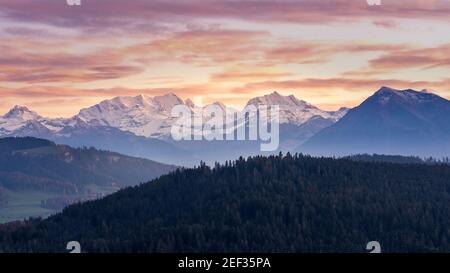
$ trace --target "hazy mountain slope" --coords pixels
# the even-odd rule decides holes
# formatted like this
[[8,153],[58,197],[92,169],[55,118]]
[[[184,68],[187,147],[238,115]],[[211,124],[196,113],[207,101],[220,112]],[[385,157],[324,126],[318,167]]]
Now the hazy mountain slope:
[[2,208],[8,204],[8,198],[4,188],[2,187],[0,187],[0,208]]
[[449,251],[450,233],[448,227],[450,223],[450,166],[442,165],[377,163],[359,162],[351,160],[319,159],[301,156],[297,157],[287,156],[239,160],[234,163],[212,169],[205,166],[195,169],[181,170],[140,186],[126,189],[98,201],[71,206],[62,213],[43,221],[31,222],[20,228],[9,226],[0,227],[0,251],[64,252],[66,243],[72,240],[79,240],[84,251],[93,252],[292,252],[365,252],[366,243],[373,240],[381,241],[383,252],[416,252]]
[[313,154],[328,155],[344,155],[360,153],[371,153],[428,156],[444,156],[450,154],[450,101],[431,93],[408,90],[401,91],[383,87],[359,106],[353,109],[345,116],[335,124],[319,132],[300,147],[300,151]]
[[[68,146],[61,145],[57,145],[49,141],[31,138],[8,138],[4,139],[0,139],[0,172],[21,173],[28,176],[51,179],[63,182],[67,182],[77,188],[90,183],[101,185],[109,185],[114,183],[120,186],[124,186],[135,185],[139,183],[156,177],[175,169],[175,166],[166,165],[149,160],[124,156],[120,154],[111,152],[97,150],[93,148],[74,149]],[[15,181],[10,181],[13,185]]]
[[0,211],[0,222],[5,222],[32,216],[45,216],[75,201],[94,199],[116,191],[122,187],[136,185],[143,182],[174,170],[175,166],[167,165],[144,159],[126,156],[116,153],[87,148],[76,149],[63,145],[58,145],[46,140],[31,138],[5,138],[0,140],[0,186],[2,194],[1,203],[9,202]]
[[169,143],[178,148],[187,151],[192,157],[191,164],[183,164],[187,166],[199,165],[200,160],[212,166],[216,162],[223,163],[227,160],[234,160],[240,156],[271,155],[277,154],[281,151],[285,153],[288,152],[293,152],[303,143],[312,136],[321,130],[333,124],[333,120],[325,119],[319,116],[314,116],[304,123],[300,125],[286,123],[280,124],[279,133],[279,149],[269,152],[261,152],[261,144],[268,142],[259,140],[249,141],[205,141],[172,141],[168,140]]
[[174,145],[167,141],[139,136],[130,132],[122,131],[114,127],[100,126],[95,126],[83,123],[83,124],[64,128],[60,133],[52,135],[48,138],[59,144],[64,144],[76,147],[94,147],[99,149],[117,152],[125,155],[150,159],[161,163],[188,166],[192,165],[199,162],[193,160],[193,156],[189,151]]

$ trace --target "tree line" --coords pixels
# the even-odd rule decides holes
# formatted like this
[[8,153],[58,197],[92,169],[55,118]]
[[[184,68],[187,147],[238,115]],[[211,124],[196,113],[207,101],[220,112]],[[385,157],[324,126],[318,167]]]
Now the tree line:
[[300,154],[280,156],[241,158],[211,167],[204,164],[192,169],[179,169],[145,184],[124,189],[100,200],[71,205],[61,213],[46,219],[32,219],[26,222],[0,226],[0,252],[64,252],[66,242],[76,240],[80,242],[84,251],[91,252],[263,252],[289,253],[294,252],[365,252],[366,243],[370,241],[380,241],[384,252],[450,252],[450,168],[448,164],[425,164],[359,161],[350,159],[316,158]]

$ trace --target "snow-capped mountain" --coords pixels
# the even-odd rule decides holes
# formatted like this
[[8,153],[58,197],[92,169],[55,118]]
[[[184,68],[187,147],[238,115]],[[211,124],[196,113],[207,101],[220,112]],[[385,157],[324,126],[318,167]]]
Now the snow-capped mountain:
[[316,116],[324,118],[335,122],[344,116],[348,112],[349,108],[342,108],[337,111],[332,112],[324,111],[318,108],[313,105],[306,102],[298,99],[294,95],[284,96],[280,95],[277,91],[272,93],[261,97],[257,97],[250,100],[246,105],[253,105],[257,106],[262,105],[278,105],[280,108],[280,124],[290,124],[299,125],[303,124],[312,118]]
[[[383,87],[357,107],[351,110],[343,108],[337,111],[324,111],[292,95],[284,96],[276,92],[249,100],[247,106],[276,105],[280,106],[280,150],[285,151],[295,151],[325,155],[343,155],[359,153],[375,153],[438,156],[450,154],[450,101],[436,95],[429,91],[399,90]],[[117,97],[82,110],[76,115],[67,119],[48,119],[23,106],[16,106],[0,118],[0,136],[31,136],[49,139],[58,143],[76,146],[92,146],[134,156],[144,157],[162,162],[183,165],[197,164],[201,160],[210,162],[234,159],[238,156],[255,155],[259,153],[258,142],[183,141],[178,142],[171,139],[170,131],[177,118],[170,117],[172,108],[177,105],[187,106],[196,116],[203,113],[204,107],[195,105],[190,99],[185,101],[170,92],[166,95],[153,97],[143,95],[132,97]],[[223,114],[230,115],[239,111],[228,107],[220,102],[211,104],[222,110]],[[246,124],[238,121],[235,127],[227,128],[227,134]],[[211,121],[204,118],[204,122]]]
[[[185,101],[171,92],[165,95],[152,97],[145,95],[122,97],[116,97],[112,99],[103,101],[93,106],[80,110],[79,114],[69,119],[51,119],[45,118],[23,106],[16,106],[0,119],[0,127],[2,134],[18,134],[22,135],[37,129],[41,134],[48,133],[59,133],[66,127],[72,127],[87,124],[94,126],[100,126],[113,127],[140,136],[163,139],[170,137],[170,128],[177,119],[171,116],[171,109],[177,105],[185,105],[195,113],[200,113],[204,107],[197,106],[190,100]],[[298,99],[293,96],[283,96],[275,92],[271,94],[249,100],[248,105],[280,105],[280,124],[287,124],[300,125],[315,117],[321,117],[335,122],[345,115],[348,109],[343,108],[335,112],[324,111],[304,101]],[[219,101],[212,104],[218,106],[227,115],[234,114],[238,110],[228,107]]]
[[7,113],[2,117],[0,117],[0,128],[1,128],[6,131],[13,131],[18,129],[22,127],[29,121],[42,119],[42,117],[35,112],[31,111],[27,107],[21,106],[16,105]]
[[[189,100],[184,101],[174,94],[170,93],[163,96],[152,97],[144,95],[133,97],[117,97],[113,99],[103,101],[98,104],[80,111],[78,117],[87,123],[95,122],[103,126],[109,126],[117,128],[124,131],[128,131],[140,136],[165,139],[170,137],[170,128],[177,119],[171,116],[171,109],[176,105],[184,105],[190,108],[193,112],[200,113],[202,107],[196,106]],[[334,122],[340,119],[349,109],[343,108],[335,112],[329,112],[321,110],[314,106],[298,99],[293,96],[283,96],[276,92],[262,97],[258,97],[250,100],[247,105],[279,105],[281,110],[280,115],[280,124],[288,124],[301,125],[316,115]],[[219,106],[225,115],[235,113],[237,110],[230,108],[220,102],[216,102],[211,105]]]
[[[185,165],[197,164],[200,160],[220,161],[226,159],[230,160],[237,156],[255,154],[259,152],[257,142],[247,143],[240,142],[232,143],[203,142],[199,143],[173,141],[171,137],[171,127],[178,118],[171,116],[172,108],[177,105],[184,105],[198,117],[203,114],[203,124],[201,128],[194,124],[194,135],[203,134],[202,127],[213,119],[204,112],[206,106],[197,106],[189,99],[184,101],[172,93],[153,97],[145,95],[116,97],[84,109],[80,110],[79,114],[67,119],[52,119],[43,117],[25,107],[17,106],[0,118],[0,136],[30,136],[48,139],[60,144],[65,144],[75,146],[93,146],[97,148],[110,150],[133,156],[144,157],[166,163]],[[336,112],[323,111],[316,107],[292,96],[283,96],[275,92],[269,95],[251,99],[247,105],[280,105],[280,147],[284,150],[292,150],[301,144],[307,139],[322,129],[332,124],[344,115],[348,110],[344,108]],[[233,116],[240,111],[229,107],[220,102],[210,104],[221,110],[224,115]],[[246,120],[239,120],[232,126],[227,126],[226,134],[232,134],[240,126],[244,126]]]
[[[178,117],[172,117],[171,112],[173,107],[179,105],[187,106],[193,113],[200,114],[205,107],[196,106],[190,99],[184,101],[173,93],[170,93],[165,95],[152,97],[145,95],[141,95],[134,97],[117,97],[110,100],[106,100],[94,106],[81,110],[77,117],[84,121],[90,123],[94,122],[102,126],[109,126],[117,128],[123,131],[131,132],[137,135],[152,138],[166,139],[170,137],[171,129]],[[235,111],[220,102],[216,102],[211,104],[220,107],[224,114],[229,114]],[[209,121],[206,116],[204,122]]]
[[10,111],[3,116],[0,116],[0,136],[12,135],[15,136],[26,136],[45,137],[59,132],[67,126],[73,125],[72,119],[54,119],[46,118],[31,110],[24,106],[14,106]]
[[306,141],[299,151],[309,153],[324,155],[345,155],[365,153],[392,154],[422,156],[446,156],[450,154],[450,101],[426,90],[420,91],[410,90],[397,90],[387,87],[383,87],[357,107],[350,110],[348,114],[333,125],[324,129]]
[[134,97],[117,97],[110,100],[106,100],[94,106],[81,110],[77,117],[84,121],[90,123],[94,122],[100,125],[114,127],[124,131],[128,131],[140,136],[158,138],[169,135],[171,126],[176,119],[171,117],[171,109],[176,105],[187,105],[194,106],[190,101],[185,102],[174,94],[170,93],[162,96],[151,97],[146,95],[141,95]]

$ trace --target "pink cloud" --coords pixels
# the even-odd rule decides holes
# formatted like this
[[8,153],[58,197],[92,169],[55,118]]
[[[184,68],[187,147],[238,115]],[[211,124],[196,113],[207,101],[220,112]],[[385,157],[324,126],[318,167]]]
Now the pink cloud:
[[135,0],[131,1],[113,0],[101,0],[91,1],[85,0],[82,6],[74,8],[66,5],[65,1],[43,0],[38,1],[28,0],[3,0],[0,9],[4,17],[12,21],[29,22],[37,22],[59,26],[91,29],[96,28],[117,28],[128,30],[132,27],[139,26],[150,29],[163,23],[172,22],[184,23],[209,18],[223,18],[259,22],[285,22],[308,23],[321,23],[354,20],[365,18],[372,18],[386,25],[385,19],[412,18],[424,18],[449,21],[450,3],[445,0],[426,1],[412,0],[383,0],[383,6],[371,7],[363,0],[303,0],[299,1],[287,0],[264,0],[260,1],[248,0],[237,1],[217,0],[188,0],[171,1],[167,0]]

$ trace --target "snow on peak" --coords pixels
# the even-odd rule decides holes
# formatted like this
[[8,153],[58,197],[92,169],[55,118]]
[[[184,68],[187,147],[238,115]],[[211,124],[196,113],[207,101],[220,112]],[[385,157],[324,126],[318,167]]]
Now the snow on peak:
[[375,93],[374,96],[378,101],[381,105],[385,105],[393,99],[397,102],[410,103],[421,103],[426,102],[439,97],[431,91],[427,89],[423,89],[422,91],[418,91],[411,89],[402,90],[398,90],[391,88],[387,87],[383,87]]
[[[22,132],[28,132],[34,128],[39,128],[39,131],[47,132],[58,133],[63,132],[65,128],[70,127],[77,128],[107,126],[138,135],[153,138],[169,138],[172,125],[178,118],[171,115],[173,107],[177,105],[186,105],[195,113],[202,111],[205,107],[197,106],[189,98],[185,101],[173,93],[167,94],[153,97],[145,94],[134,96],[119,96],[80,110],[79,114],[69,119],[46,119],[25,107],[17,106],[12,109],[4,116],[0,116],[0,135],[10,134],[23,128]],[[284,96],[276,92],[267,95],[251,99],[247,105],[280,105],[280,122],[301,125],[311,118],[316,116],[335,121],[347,113],[348,109],[345,108],[335,112],[324,111],[302,100],[297,99],[294,95]],[[229,107],[218,101],[212,104],[220,107],[226,115],[234,115],[238,110]]]
[[280,94],[276,91],[273,92],[273,93],[259,97],[254,98],[250,100],[247,104],[248,105],[269,105],[290,106],[296,106],[309,107],[312,106],[308,104],[304,101],[299,100],[293,95],[288,96],[284,96]]
[[33,121],[43,119],[40,115],[24,106],[20,106],[16,105],[7,113],[3,116],[0,116],[0,127],[3,132],[11,132],[20,128],[26,125],[28,121]]
[[[151,98],[145,95],[139,95],[134,97],[130,96],[122,96],[114,98],[110,100],[106,100],[101,102],[99,105],[107,108],[111,108],[108,110],[118,109],[116,110],[121,110],[130,108],[141,107],[146,107],[150,102]],[[109,109],[104,109],[107,110]]]
[[382,86],[377,92],[378,93],[386,93],[395,92],[399,91],[399,90],[391,88],[386,86]]
[[173,107],[177,105],[183,105],[185,104],[183,100],[173,93],[169,93],[161,96],[157,96],[153,98],[153,102],[158,106],[160,111],[166,111],[170,112]]
[[323,118],[332,120],[336,121],[346,114],[348,110],[339,112],[330,112],[324,111],[305,101],[297,99],[294,95],[284,96],[275,91],[271,94],[258,97],[251,99],[246,105],[278,105],[280,108],[280,123],[290,123],[298,125],[305,123],[306,121],[315,116],[319,116]]
[[332,113],[332,117],[330,119],[336,122],[346,115],[350,110],[350,108],[345,107],[341,107],[340,109],[334,112],[329,112]]
[[89,123],[93,123],[101,125],[114,127],[124,131],[128,131],[140,136],[152,137],[161,135],[161,130],[166,134],[170,133],[170,125],[172,121],[171,112],[172,108],[177,105],[186,105],[184,101],[173,93],[169,93],[164,95],[152,97],[147,95],[143,95],[122,97],[117,97],[110,100],[105,100],[98,104],[88,108],[82,109],[78,115],[80,119]]
[[[214,105],[219,107],[223,110],[221,111],[225,111],[227,110],[227,106],[222,103],[222,102],[217,101],[209,105]],[[206,107],[210,106],[208,105],[209,106],[204,106]]]
[[195,105],[191,99],[186,99],[188,100],[185,100],[184,104],[190,108],[193,109],[191,108],[195,108]]
[[4,118],[9,119],[21,119],[24,121],[32,120],[40,118],[40,115],[28,109],[27,107],[23,106],[15,105],[10,111],[4,115]]

